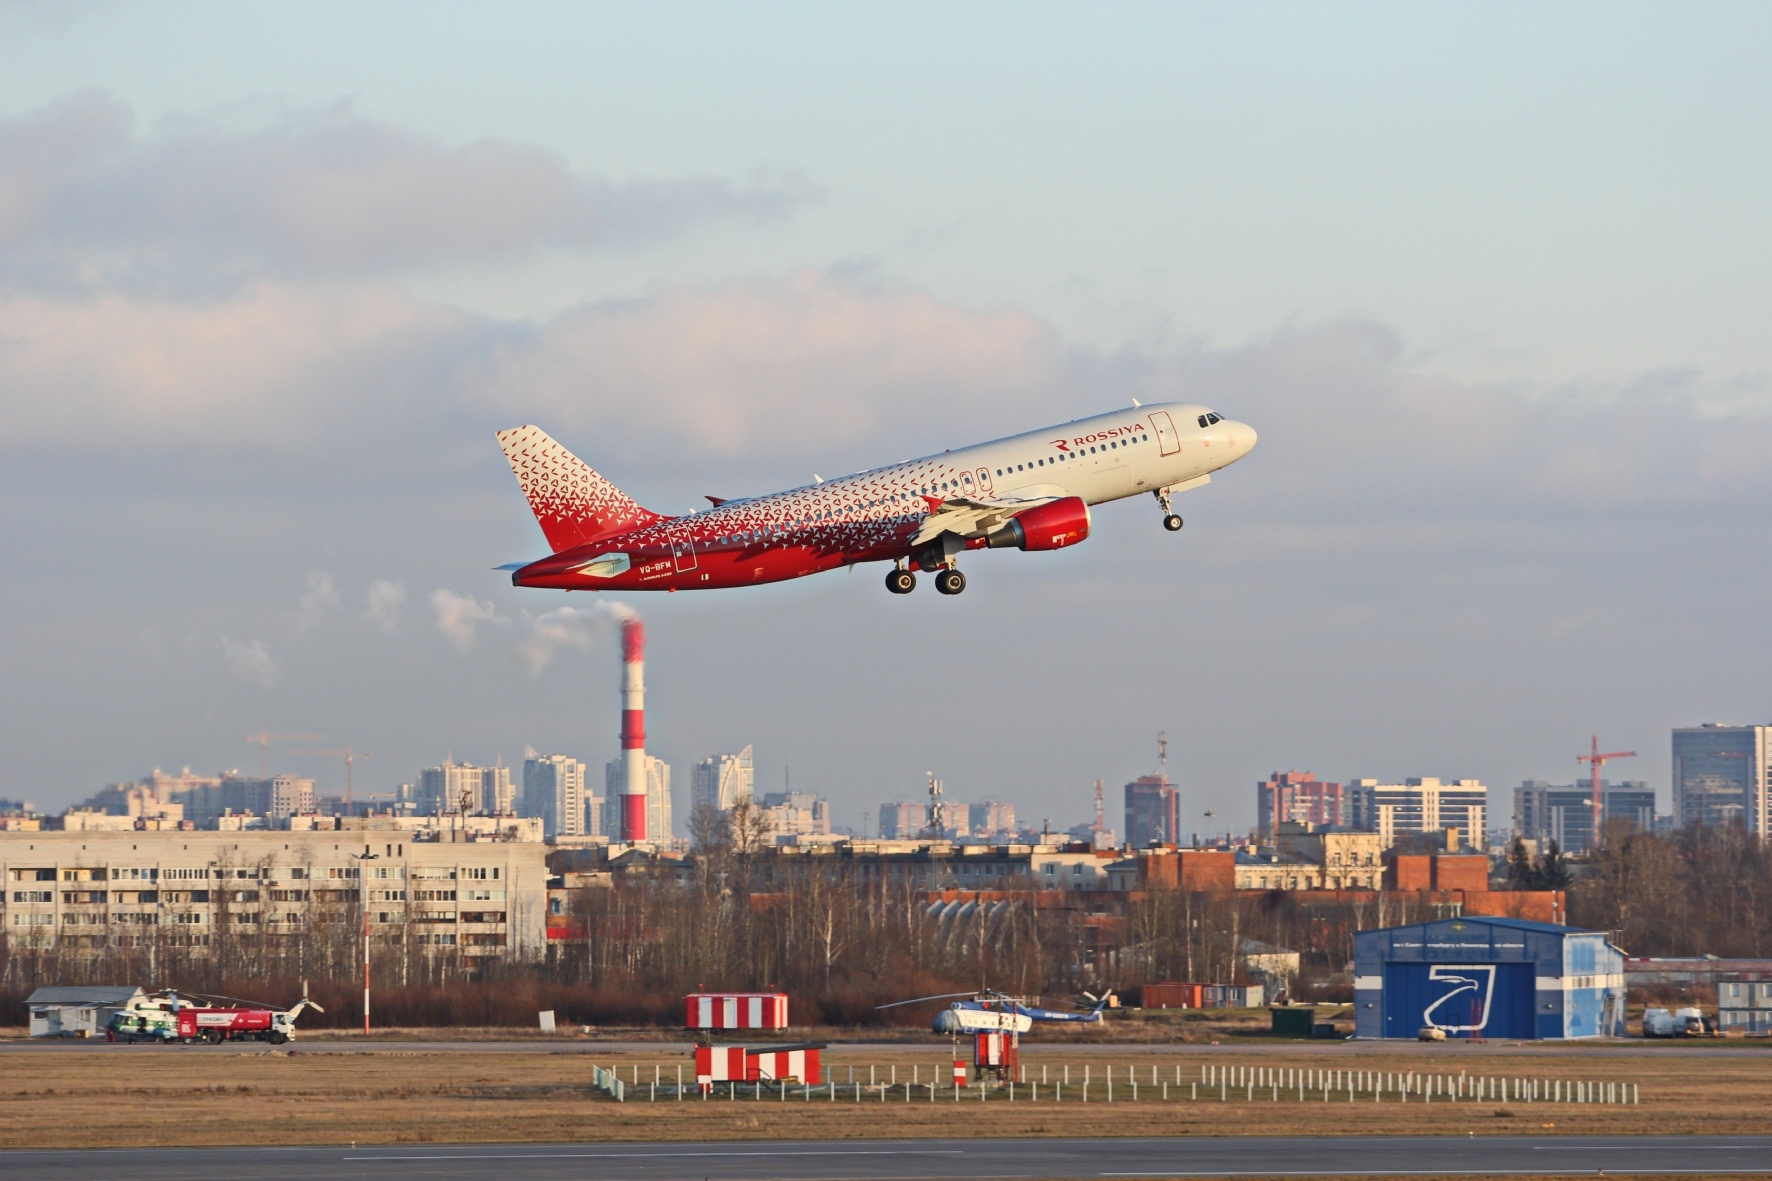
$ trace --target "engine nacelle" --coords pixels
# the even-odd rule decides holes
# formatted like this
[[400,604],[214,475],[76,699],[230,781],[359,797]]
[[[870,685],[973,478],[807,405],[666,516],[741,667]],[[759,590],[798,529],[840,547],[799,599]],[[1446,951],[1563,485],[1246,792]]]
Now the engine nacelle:
[[1015,548],[1027,551],[1055,550],[1079,543],[1090,535],[1091,517],[1088,506],[1080,497],[1072,496],[1034,507],[1018,514],[987,535],[986,541],[989,548]]

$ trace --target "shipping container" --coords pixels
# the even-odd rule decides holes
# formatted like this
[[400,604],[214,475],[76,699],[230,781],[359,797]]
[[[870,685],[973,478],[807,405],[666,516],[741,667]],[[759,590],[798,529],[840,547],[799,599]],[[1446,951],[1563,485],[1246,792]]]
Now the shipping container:
[[761,1029],[786,1029],[788,1024],[788,999],[785,993],[754,993],[714,994],[691,994],[686,997],[686,1028],[694,1030]]

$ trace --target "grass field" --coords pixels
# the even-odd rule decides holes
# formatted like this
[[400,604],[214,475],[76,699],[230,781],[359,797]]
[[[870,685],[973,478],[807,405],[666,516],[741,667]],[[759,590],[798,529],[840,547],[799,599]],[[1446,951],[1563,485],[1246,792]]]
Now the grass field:
[[[867,1051],[826,1050],[827,1075],[838,1082],[839,1097],[647,1099],[647,1083],[694,1072],[682,1053],[454,1052],[392,1049],[360,1053],[212,1052],[199,1047],[93,1046],[8,1056],[0,1083],[0,1148],[618,1140],[864,1138],[932,1136],[1505,1134],[1772,1133],[1772,1072],[1760,1056],[1624,1057],[1588,1051],[1474,1059],[1453,1048],[1437,1053],[1337,1055],[1334,1045],[1285,1054],[1234,1054],[1093,1053],[1064,1046],[1022,1053],[1028,1079],[1046,1078],[1038,1103],[1020,1086],[1015,1101],[949,1090],[930,1101],[926,1087],[906,1103],[902,1086],[886,1095],[865,1090],[871,1067],[875,1081],[952,1078],[945,1046]],[[1640,1106],[1591,1106],[1382,1098],[1297,1098],[1296,1091],[1189,1101],[1188,1088],[1208,1060],[1214,1066],[1500,1074],[1638,1084]],[[592,1071],[600,1065],[639,1083],[620,1104],[592,1091]],[[1052,1102],[1052,1086],[1068,1065],[1073,1081],[1062,1102]],[[1076,1095],[1086,1066],[1094,1084],[1087,1104]],[[1110,1067],[1117,1082],[1111,1105],[1101,1084]],[[849,1089],[850,1070],[865,1089],[859,1103]],[[1141,1083],[1134,1103],[1126,1076],[1135,1069]]]

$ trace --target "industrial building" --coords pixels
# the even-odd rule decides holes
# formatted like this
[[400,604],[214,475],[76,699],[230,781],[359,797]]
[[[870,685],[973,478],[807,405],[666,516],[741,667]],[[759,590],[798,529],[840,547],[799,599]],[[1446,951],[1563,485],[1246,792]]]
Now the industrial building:
[[1749,971],[1723,973],[1717,982],[1718,1029],[1726,1036],[1732,1034],[1758,1036],[1772,1036],[1772,972]]
[[1434,1026],[1453,1039],[1566,1039],[1624,1035],[1625,1029],[1624,955],[1600,933],[1514,918],[1466,916],[1356,933],[1355,938],[1355,1033],[1360,1038],[1416,1038],[1423,1028]]
[[114,1014],[128,1007],[133,1000],[144,995],[141,988],[133,986],[46,986],[35,989],[26,999],[25,1004],[29,1014],[28,1032],[30,1037],[85,1037],[102,1036]]

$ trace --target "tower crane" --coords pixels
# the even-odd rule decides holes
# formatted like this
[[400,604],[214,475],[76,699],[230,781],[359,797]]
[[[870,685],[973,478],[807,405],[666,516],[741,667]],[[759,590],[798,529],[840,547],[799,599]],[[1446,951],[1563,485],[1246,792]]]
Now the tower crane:
[[311,756],[319,756],[342,757],[345,763],[347,781],[346,801],[346,813],[349,814],[353,798],[353,769],[355,761],[372,757],[369,753],[358,751],[348,746],[339,750],[322,750],[302,752]]
[[1591,753],[1577,756],[1578,761],[1591,764],[1592,848],[1597,848],[1600,842],[1602,822],[1602,806],[1601,781],[1602,768],[1606,762],[1617,759],[1637,757],[1634,751],[1600,753],[1597,735],[1591,737]]
[[249,744],[258,745],[261,749],[261,778],[268,778],[268,746],[274,742],[308,742],[320,740],[320,736],[312,734],[274,734],[265,729],[261,729],[260,733],[247,735],[245,739]]

